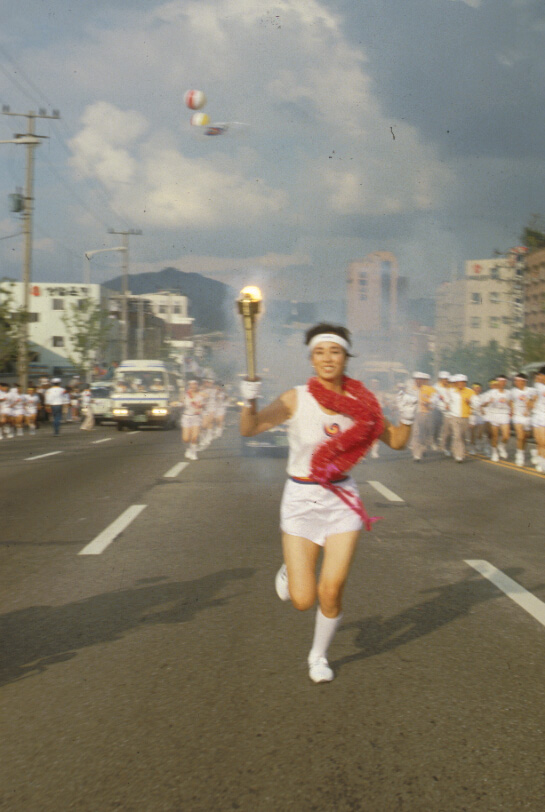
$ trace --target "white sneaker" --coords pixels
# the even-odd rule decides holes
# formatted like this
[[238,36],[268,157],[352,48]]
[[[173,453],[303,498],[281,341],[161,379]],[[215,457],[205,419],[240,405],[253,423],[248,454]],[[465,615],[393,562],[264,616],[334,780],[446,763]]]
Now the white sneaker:
[[524,451],[520,450],[516,450],[515,460],[515,464],[520,467],[524,466],[525,462],[525,458]]
[[287,568],[285,564],[282,564],[275,577],[275,587],[278,597],[283,601],[290,600],[290,596],[288,584]]
[[537,449],[532,447],[531,449],[530,447],[530,455],[532,464],[535,464],[537,459],[538,459],[538,454]]
[[184,454],[185,458],[190,459],[192,459],[192,454],[190,449],[187,449]]
[[309,667],[309,678],[315,683],[321,683],[333,681],[335,675],[333,671],[330,667],[326,658],[323,656],[311,659],[309,655],[308,663]]
[[491,454],[491,458],[490,456],[491,461],[495,462],[499,462],[499,455],[497,449],[493,448]]
[[498,450],[499,454],[502,459],[507,459],[508,455],[504,444],[500,443],[499,445],[498,443]]

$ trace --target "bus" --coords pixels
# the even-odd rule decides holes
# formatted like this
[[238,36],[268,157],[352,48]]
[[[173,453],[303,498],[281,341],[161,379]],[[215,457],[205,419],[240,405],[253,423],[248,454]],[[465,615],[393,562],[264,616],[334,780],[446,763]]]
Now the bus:
[[182,375],[171,365],[159,360],[126,360],[119,364],[113,377],[113,390],[111,394],[111,415],[120,431],[126,428],[137,428],[143,426],[160,427],[165,429],[172,428],[179,424],[180,413],[182,408],[180,391],[184,385]]

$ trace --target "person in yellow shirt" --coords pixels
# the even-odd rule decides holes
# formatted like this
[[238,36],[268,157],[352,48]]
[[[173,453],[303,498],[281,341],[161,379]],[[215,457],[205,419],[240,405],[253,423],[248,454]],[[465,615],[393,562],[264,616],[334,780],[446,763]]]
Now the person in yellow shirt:
[[452,428],[452,453],[455,460],[460,463],[464,461],[466,448],[466,441],[468,436],[469,420],[471,413],[471,401],[475,396],[475,391],[467,386],[468,378],[462,374],[454,375],[454,386],[450,393],[450,405]]
[[418,402],[417,411],[413,428],[411,447],[414,461],[419,462],[426,451],[430,447],[432,439],[432,410],[436,391],[434,387],[429,384],[430,378],[429,374],[416,371],[413,375],[413,381]]

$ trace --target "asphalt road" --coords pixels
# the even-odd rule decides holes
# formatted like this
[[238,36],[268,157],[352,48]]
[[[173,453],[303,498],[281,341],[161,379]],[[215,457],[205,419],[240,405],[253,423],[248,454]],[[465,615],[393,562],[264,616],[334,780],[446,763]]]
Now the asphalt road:
[[329,653],[337,677],[331,684],[315,686],[307,677],[306,658],[312,633],[313,613],[302,614],[277,599],[272,582],[281,560],[277,514],[285,475],[283,459],[241,457],[235,427],[186,467],[178,432],[119,433],[107,425],[87,434],[67,425],[58,439],[46,431],[0,443],[0,809],[16,812],[182,811],[187,812],[344,810],[434,812],[543,810],[545,806],[543,679],[545,667],[545,573],[543,521],[545,478],[528,469],[476,459],[460,465],[436,455],[414,465],[408,453],[381,449],[381,459],[363,463],[355,471],[368,511],[384,517],[363,537],[346,592],[344,620]]

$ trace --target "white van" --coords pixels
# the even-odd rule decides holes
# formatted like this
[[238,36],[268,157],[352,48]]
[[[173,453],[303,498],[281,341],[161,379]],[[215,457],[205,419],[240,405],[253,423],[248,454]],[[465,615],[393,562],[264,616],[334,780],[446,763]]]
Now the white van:
[[118,430],[143,426],[155,426],[165,428],[172,428],[178,424],[181,408],[179,391],[183,386],[183,381],[179,373],[167,363],[157,360],[128,360],[121,363],[116,370],[113,381],[114,387],[111,394],[112,418],[116,421]]

